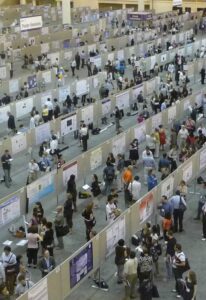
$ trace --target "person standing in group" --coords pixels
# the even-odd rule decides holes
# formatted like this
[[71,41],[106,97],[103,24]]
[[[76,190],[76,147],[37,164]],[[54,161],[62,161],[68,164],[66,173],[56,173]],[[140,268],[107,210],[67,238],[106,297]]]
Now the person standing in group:
[[16,260],[16,256],[11,250],[10,246],[5,246],[1,258],[1,260],[5,270],[6,280],[6,286],[8,290],[10,295],[13,295],[14,291],[15,284],[16,278],[16,265],[17,261]]
[[60,231],[64,224],[63,208],[62,206],[58,206],[56,209],[56,214],[54,222],[55,226],[56,235],[58,243],[57,247],[55,248],[59,250],[64,249],[64,244],[63,237],[60,232]]
[[49,111],[47,105],[44,105],[43,109],[42,110],[42,118],[44,122],[44,123],[48,122],[49,118]]
[[147,183],[148,187],[148,191],[152,190],[156,185],[157,187],[157,183],[158,184],[156,175],[155,175],[153,170],[149,170],[148,172]]
[[201,84],[204,85],[205,77],[206,74],[205,69],[206,68],[202,67],[200,72],[201,78]]
[[46,226],[44,234],[42,243],[43,249],[45,249],[49,251],[50,256],[53,256],[54,240],[54,232],[52,226],[52,222],[48,222],[47,221]]
[[134,251],[131,251],[130,254],[129,259],[125,262],[124,267],[124,274],[126,282],[125,289],[125,296],[124,300],[128,300],[131,299],[136,298],[136,291],[137,277],[138,261],[136,257],[136,255]]
[[47,250],[45,250],[43,258],[40,260],[39,264],[39,268],[42,274],[42,278],[49,274],[55,267],[56,265],[54,258],[51,256],[50,255],[49,251]]
[[113,181],[115,177],[115,170],[113,164],[108,161],[106,164],[106,166],[103,171],[103,177],[105,184],[103,194],[107,195],[110,194],[111,189],[113,182]]
[[118,242],[117,246],[115,248],[115,263],[117,267],[117,282],[118,284],[122,284],[124,279],[124,265],[126,260],[127,254],[125,243],[126,242],[122,239],[121,238]]
[[73,198],[72,199],[74,210],[74,212],[77,212],[77,207],[76,203],[77,199],[77,191],[75,179],[75,175],[73,174],[69,176],[71,177],[70,178],[67,183],[67,193],[70,193],[71,194]]
[[93,207],[98,208],[99,206],[98,196],[101,194],[101,190],[99,186],[98,176],[95,174],[93,174],[91,186],[91,191],[93,195],[94,203],[95,206]]
[[50,98],[47,98],[47,102],[46,100],[45,105],[47,106],[48,110],[48,119],[49,121],[52,120],[53,116],[53,103],[52,103]]
[[167,241],[165,257],[166,274],[166,280],[170,280],[172,277],[173,272],[172,271],[172,265],[175,254],[175,246],[177,242],[173,234],[173,232],[174,231],[170,230],[166,233],[167,237]]
[[67,199],[64,204],[64,216],[66,220],[67,224],[69,228],[69,233],[72,234],[73,222],[72,218],[73,216],[73,197],[71,193],[68,193],[67,195]]
[[175,287],[176,288],[172,290],[172,292],[177,293],[177,298],[181,298],[180,293],[180,288],[178,283],[179,279],[182,279],[182,276],[184,272],[184,268],[186,264],[186,258],[184,252],[182,251],[182,247],[180,244],[176,244],[175,247],[175,254],[173,260],[173,271],[176,283]]
[[202,228],[203,234],[202,241],[206,241],[206,203],[204,203],[204,205],[202,207]]
[[159,125],[159,134],[160,146],[160,150],[164,150],[164,146],[166,143],[166,135],[165,130],[162,125]]
[[137,167],[136,164],[139,159],[139,155],[138,148],[139,148],[138,139],[134,139],[130,145],[129,155],[129,159],[131,160],[133,166],[136,167]]
[[71,64],[72,75],[74,78],[75,75],[76,63],[75,59],[74,59]]
[[139,176],[135,176],[132,182],[129,183],[128,189],[129,191],[132,195],[132,200],[134,201],[138,201],[140,199],[141,185],[140,181],[139,180]]
[[131,201],[131,194],[129,190],[128,189],[129,184],[132,183],[133,179],[133,171],[132,173],[133,168],[130,164],[127,168],[127,169],[124,170],[122,174],[122,180],[124,187],[124,191],[125,205],[128,206],[130,201]]
[[121,113],[118,107],[116,105],[114,115],[115,115],[115,119],[116,131],[119,132],[120,125]]
[[37,256],[39,247],[39,243],[42,239],[40,235],[38,233],[38,226],[32,226],[28,229],[28,233],[26,236],[28,241],[27,248],[28,267],[31,267],[33,263],[33,268],[36,268],[37,266]]
[[89,203],[82,213],[82,216],[84,219],[85,224],[86,228],[86,240],[89,241],[90,239],[90,233],[94,226],[95,226],[96,222],[96,220],[93,213],[93,207],[94,205],[92,201],[91,203]]
[[16,133],[16,129],[15,120],[14,116],[10,113],[12,112],[7,112],[8,118],[8,120],[7,125],[9,130],[11,130],[11,133],[14,134]]
[[87,128],[86,124],[83,124],[80,130],[80,132],[82,140],[83,150],[82,150],[83,152],[87,151],[87,143],[89,136],[88,128]]
[[184,210],[182,207],[184,206],[186,210],[187,205],[183,197],[180,195],[180,191],[177,190],[175,195],[170,198],[170,200],[169,200],[171,204],[173,209],[174,227],[174,232],[178,232],[178,228],[180,233],[181,232],[183,231],[183,224]]
[[106,219],[108,224],[114,223],[112,222],[114,221],[116,217],[116,213],[115,213],[117,209],[117,207],[114,202],[114,198],[113,195],[109,195],[107,199],[106,210]]
[[185,280],[179,282],[181,293],[181,297],[182,295],[183,300],[196,300],[197,288],[197,277],[195,272],[191,270],[190,269],[186,277],[185,276]]
[[2,167],[4,172],[4,178],[6,187],[9,188],[11,184],[11,178],[10,174],[11,168],[11,164],[12,158],[9,152],[9,150],[5,150],[5,151],[1,158]]

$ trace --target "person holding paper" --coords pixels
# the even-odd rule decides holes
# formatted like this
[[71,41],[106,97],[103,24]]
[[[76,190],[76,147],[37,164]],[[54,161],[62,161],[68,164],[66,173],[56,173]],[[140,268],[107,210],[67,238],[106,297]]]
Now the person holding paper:
[[10,154],[9,151],[10,150],[5,150],[5,151],[1,158],[2,166],[4,173],[5,184],[7,188],[9,188],[11,184],[11,180],[12,181],[10,176],[11,164],[12,159]]

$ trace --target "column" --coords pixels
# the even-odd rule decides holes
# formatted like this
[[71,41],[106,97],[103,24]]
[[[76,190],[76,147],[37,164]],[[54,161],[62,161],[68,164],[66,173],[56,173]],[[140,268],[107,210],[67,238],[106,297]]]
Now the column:
[[144,8],[144,0],[138,0],[138,11],[142,12],[142,11],[146,10]]
[[62,0],[62,24],[71,24],[71,7],[70,0]]
[[126,4],[123,4],[122,7],[122,9],[126,9]]
[[20,0],[20,5],[26,5],[26,0]]
[[32,0],[32,6],[36,6],[36,0]]
[[56,0],[57,6],[59,9],[61,6],[61,0]]

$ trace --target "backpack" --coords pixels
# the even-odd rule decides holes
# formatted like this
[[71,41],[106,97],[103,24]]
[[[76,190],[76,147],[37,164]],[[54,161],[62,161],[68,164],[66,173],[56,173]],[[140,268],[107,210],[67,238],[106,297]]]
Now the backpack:
[[107,181],[112,182],[114,180],[115,174],[113,167],[107,167],[105,171],[106,179]]

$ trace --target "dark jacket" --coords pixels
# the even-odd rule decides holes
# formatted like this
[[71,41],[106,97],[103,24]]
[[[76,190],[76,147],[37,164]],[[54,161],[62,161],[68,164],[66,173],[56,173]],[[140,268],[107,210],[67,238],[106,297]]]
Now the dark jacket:
[[10,115],[8,119],[8,128],[11,129],[15,129],[16,128],[15,124],[15,120],[13,115]]
[[[53,257],[49,257],[49,270],[46,262],[46,259],[44,258],[41,259],[39,263],[39,269],[40,269],[42,273],[42,277],[46,276],[48,273],[54,269],[56,265],[55,261]],[[44,271],[46,270],[49,272]]]
[[72,201],[68,200],[66,200],[64,204],[64,217],[67,218],[72,218],[73,212]]

